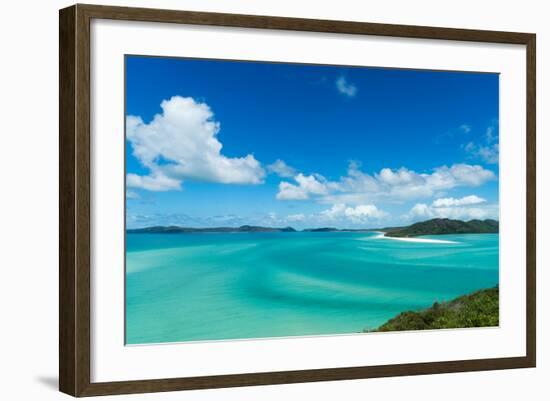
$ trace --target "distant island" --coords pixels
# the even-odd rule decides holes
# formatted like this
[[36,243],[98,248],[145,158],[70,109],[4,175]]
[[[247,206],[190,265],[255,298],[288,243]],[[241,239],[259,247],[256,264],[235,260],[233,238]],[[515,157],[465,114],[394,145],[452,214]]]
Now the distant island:
[[436,218],[426,221],[416,223],[406,227],[397,227],[381,229],[385,236],[392,237],[412,237],[424,235],[459,234],[499,233],[499,222],[491,219],[481,220],[476,220],[464,221],[445,218]]
[[499,233],[499,222],[492,219],[463,221],[444,218],[437,218],[429,220],[413,224],[409,226],[401,227],[340,229],[333,227],[309,228],[297,230],[292,227],[270,227],[246,225],[235,227],[215,227],[199,228],[175,226],[156,226],[132,229],[127,230],[128,233],[137,234],[143,233],[148,234],[168,234],[191,233],[245,233],[268,232],[369,232],[377,231],[383,232],[386,237],[412,237],[424,235],[457,234],[492,233]]
[[374,330],[365,329],[364,332],[379,332],[413,330],[420,330],[454,328],[481,327],[493,327],[499,325],[499,291],[498,287],[475,291],[473,293],[461,296],[449,302],[435,303],[430,307],[426,309],[418,311],[407,311],[401,313]]
[[332,227],[322,227],[320,228],[312,228],[304,229],[301,231],[306,232],[367,232],[376,231],[372,229],[363,229],[365,228],[357,229],[352,229],[348,228],[344,229],[340,229]]
[[166,234],[189,233],[222,233],[245,232],[296,232],[295,228],[289,227],[280,228],[244,225],[239,227],[220,227],[200,228],[196,228],[173,226],[157,226],[127,230],[128,233],[151,233]]
[[301,230],[297,230],[292,227],[270,227],[258,226],[245,225],[237,227],[216,227],[200,228],[173,226],[156,226],[133,229],[128,229],[127,232],[137,234],[141,233],[160,234],[196,233],[238,233],[271,232],[352,232],[370,232],[376,230],[370,229],[340,229],[332,227],[310,228]]

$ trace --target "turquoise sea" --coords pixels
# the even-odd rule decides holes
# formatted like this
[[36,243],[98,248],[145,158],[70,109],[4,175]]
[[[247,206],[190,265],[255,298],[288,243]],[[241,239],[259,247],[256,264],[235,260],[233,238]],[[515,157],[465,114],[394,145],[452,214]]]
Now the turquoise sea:
[[498,256],[498,234],[474,234],[419,237],[453,242],[409,242],[383,238],[378,233],[362,232],[288,233],[208,233],[186,234],[127,234],[126,275],[126,343],[132,344],[310,335],[353,333],[376,327],[403,311],[428,307],[435,301],[447,300],[472,291],[497,285],[499,279]]

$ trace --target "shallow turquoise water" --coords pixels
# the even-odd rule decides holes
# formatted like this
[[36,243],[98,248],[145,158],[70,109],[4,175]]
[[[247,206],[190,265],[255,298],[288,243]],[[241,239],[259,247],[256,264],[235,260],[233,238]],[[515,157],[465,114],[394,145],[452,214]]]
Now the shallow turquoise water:
[[183,234],[127,234],[126,291],[126,340],[129,344],[327,334],[353,333],[378,326],[402,311],[427,307],[435,301],[449,300],[459,295],[498,284],[498,234],[472,234],[423,237],[449,240],[457,243],[417,243],[378,238],[376,233],[335,232],[331,233],[213,233]]

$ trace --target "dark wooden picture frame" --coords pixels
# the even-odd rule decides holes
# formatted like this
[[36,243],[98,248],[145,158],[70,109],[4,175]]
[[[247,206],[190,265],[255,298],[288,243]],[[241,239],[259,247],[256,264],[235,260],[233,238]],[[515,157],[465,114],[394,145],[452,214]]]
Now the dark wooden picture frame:
[[[535,56],[536,34],[381,24],[259,16],[84,5],[79,4],[60,10],[59,21],[60,68],[59,75],[60,88],[59,119],[60,128],[59,203],[60,244],[59,341],[59,391],[75,396],[85,396],[166,391],[351,379],[534,367],[536,363],[536,219],[535,122],[536,118],[535,91],[536,60]],[[254,28],[399,37],[512,44],[526,45],[527,97],[526,137],[527,142],[526,291],[526,356],[516,357],[357,367],[255,373],[129,381],[92,383],[90,377],[91,352],[90,347],[90,156],[90,23],[93,18],[116,20],[174,23],[231,27]]]

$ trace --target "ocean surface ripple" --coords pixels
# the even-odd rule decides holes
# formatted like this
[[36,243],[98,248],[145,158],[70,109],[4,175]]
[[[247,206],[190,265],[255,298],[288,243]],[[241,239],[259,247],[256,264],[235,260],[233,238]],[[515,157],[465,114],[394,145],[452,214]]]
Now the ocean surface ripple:
[[476,234],[433,236],[410,239],[382,239],[379,233],[334,232],[330,233],[300,233],[178,234],[128,234],[126,265],[126,343],[131,344],[289,336],[357,333],[366,328],[375,328],[402,311],[425,308],[435,301],[448,300],[466,293],[498,284],[498,234]]

